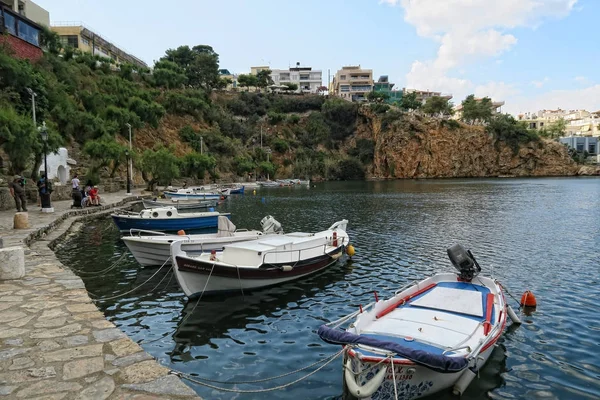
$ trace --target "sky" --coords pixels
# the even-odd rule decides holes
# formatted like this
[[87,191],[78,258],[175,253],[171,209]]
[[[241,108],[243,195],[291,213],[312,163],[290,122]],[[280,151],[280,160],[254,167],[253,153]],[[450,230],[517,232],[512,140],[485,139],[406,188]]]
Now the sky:
[[297,63],[323,70],[323,84],[342,66],[358,64],[373,71],[375,79],[386,74],[397,88],[413,88],[451,93],[456,105],[470,93],[506,102],[503,111],[515,114],[543,109],[575,109],[600,110],[600,55],[599,46],[600,0],[306,0],[300,1],[278,0],[180,0],[176,1],[132,0],[34,0],[49,11],[52,22],[80,21],[119,46],[150,64],[159,59],[167,49],[183,45],[210,44],[220,56],[220,66],[234,73],[248,73],[251,66],[267,65],[275,69],[284,69]]

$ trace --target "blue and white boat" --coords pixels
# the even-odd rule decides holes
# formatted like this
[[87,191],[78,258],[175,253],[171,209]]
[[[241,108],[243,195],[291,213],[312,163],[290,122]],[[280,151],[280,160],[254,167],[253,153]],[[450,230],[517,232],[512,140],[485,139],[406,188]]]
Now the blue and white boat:
[[225,216],[230,219],[230,213],[220,213],[215,211],[179,213],[176,207],[162,207],[160,208],[145,209],[138,213],[132,213],[124,212],[117,214],[111,214],[113,220],[121,232],[128,232],[132,229],[145,230],[162,231],[197,230],[197,229],[214,228],[218,227],[218,216]]
[[[377,399],[415,399],[452,388],[454,395],[462,395],[487,361],[504,330],[508,317],[515,323],[520,323],[519,318],[505,300],[502,288],[498,282],[491,278],[478,276],[481,269],[471,252],[456,244],[447,250],[449,257],[459,274],[440,273],[400,289],[391,298],[375,302],[339,320],[320,327],[318,333],[325,342],[344,345],[344,398]],[[352,322],[345,331],[334,328],[347,322]]]

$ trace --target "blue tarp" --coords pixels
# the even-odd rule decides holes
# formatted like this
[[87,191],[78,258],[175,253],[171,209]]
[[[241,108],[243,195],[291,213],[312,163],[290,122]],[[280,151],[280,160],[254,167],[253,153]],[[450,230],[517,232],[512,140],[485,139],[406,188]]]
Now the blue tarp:
[[442,355],[433,354],[425,351],[412,349],[393,342],[379,340],[374,338],[354,334],[327,327],[326,325],[322,325],[318,330],[318,334],[322,340],[328,343],[335,344],[360,344],[392,352],[400,356],[437,372],[444,373],[453,373],[463,371],[468,365],[468,360],[464,357],[453,357]]

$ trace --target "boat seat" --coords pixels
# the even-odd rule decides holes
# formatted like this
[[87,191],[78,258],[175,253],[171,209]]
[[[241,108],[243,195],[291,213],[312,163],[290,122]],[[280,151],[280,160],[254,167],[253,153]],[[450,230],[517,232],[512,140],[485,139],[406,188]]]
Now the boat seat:
[[[441,355],[445,349],[415,340],[409,341],[405,340],[405,338],[371,333],[362,333],[361,336],[373,338],[382,341],[392,342],[411,349],[423,351],[430,353],[430,354]],[[373,352],[361,347],[354,350],[364,357],[381,357],[381,353]],[[397,360],[403,357],[396,356]],[[452,356],[452,353],[448,354]]]

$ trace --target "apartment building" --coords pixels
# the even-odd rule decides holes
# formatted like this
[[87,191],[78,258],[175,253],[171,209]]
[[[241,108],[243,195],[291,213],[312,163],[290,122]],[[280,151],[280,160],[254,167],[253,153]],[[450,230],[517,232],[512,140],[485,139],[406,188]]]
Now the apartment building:
[[329,93],[349,101],[360,102],[366,100],[368,93],[372,91],[374,86],[373,77],[373,71],[370,69],[362,69],[360,65],[356,66],[345,66],[340,70],[337,71],[332,82]]
[[442,92],[438,92],[426,90],[410,89],[403,88],[402,91],[404,96],[409,94],[415,93],[417,100],[424,104],[432,97],[441,97],[451,101],[452,97],[452,94],[443,94]]
[[232,90],[236,88],[237,88],[237,74],[232,73],[227,69],[219,69],[219,77],[222,79],[227,79],[231,80],[231,83],[226,86],[224,90]]
[[[274,86],[281,86],[290,83],[295,84],[299,87],[295,92],[313,93],[317,93],[319,88],[322,86],[322,70],[313,70],[312,67],[301,67],[299,62],[295,65],[297,66],[286,69],[271,69],[271,76]],[[270,69],[268,66],[258,66],[256,67],[251,67],[251,74],[256,75],[263,70]]]
[[0,0],[0,5],[13,12],[27,18],[32,21],[40,25],[50,26],[50,21],[49,12],[32,1],[28,0]]
[[20,13],[7,5],[3,0],[0,4],[0,44],[8,46],[14,53],[17,58],[26,59],[33,61],[37,60],[44,55],[40,46],[40,32],[42,27],[24,15],[24,10]]
[[112,42],[98,34],[90,28],[81,23],[61,22],[57,22],[52,25],[51,29],[59,35],[64,44],[80,50],[84,52],[88,52],[103,57],[113,59],[117,64],[124,63],[129,63],[137,67],[148,68],[147,64],[138,58],[132,55],[116,45]]
[[396,84],[389,82],[389,78],[386,74],[379,77],[378,81],[374,83],[373,91],[376,92],[386,93],[389,96],[385,103],[392,104],[401,100],[403,94],[402,90],[395,90],[393,89]]
[[564,110],[559,109],[555,110],[543,110],[533,113],[525,113],[517,116],[518,120],[527,123],[529,129],[534,129],[539,130],[547,128],[562,119],[566,122],[565,131],[566,136],[600,136],[600,112],[593,113],[586,110]]

